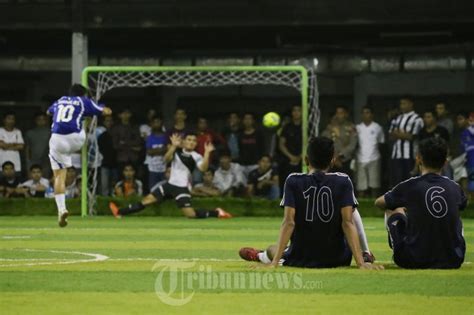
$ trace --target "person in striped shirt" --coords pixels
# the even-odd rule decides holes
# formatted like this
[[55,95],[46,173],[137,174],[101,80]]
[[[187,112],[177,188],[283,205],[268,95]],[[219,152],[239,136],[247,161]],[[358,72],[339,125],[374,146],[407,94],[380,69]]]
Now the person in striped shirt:
[[391,165],[390,169],[391,173],[390,180],[390,184],[392,187],[404,180],[410,177],[410,172],[414,169],[416,152],[417,136],[424,125],[423,120],[414,110],[414,105],[412,99],[408,97],[405,97],[400,100],[400,106],[401,114],[392,120],[389,132],[389,137],[394,141],[391,156]]

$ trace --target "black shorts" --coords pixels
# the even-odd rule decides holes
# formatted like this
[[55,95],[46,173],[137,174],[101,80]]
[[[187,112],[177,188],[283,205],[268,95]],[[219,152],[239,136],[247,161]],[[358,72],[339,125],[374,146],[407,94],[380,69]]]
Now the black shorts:
[[186,208],[191,207],[191,193],[187,187],[183,187],[175,186],[166,182],[165,184],[156,187],[151,193],[159,202],[165,199],[170,198],[174,198],[178,207],[181,208]]
[[343,253],[327,253],[328,257],[326,257],[325,261],[315,260],[317,259],[302,258],[294,257],[290,251],[288,246],[283,253],[282,257],[280,260],[280,265],[287,266],[306,268],[333,268],[345,266],[350,266],[352,258],[352,254],[348,247]]

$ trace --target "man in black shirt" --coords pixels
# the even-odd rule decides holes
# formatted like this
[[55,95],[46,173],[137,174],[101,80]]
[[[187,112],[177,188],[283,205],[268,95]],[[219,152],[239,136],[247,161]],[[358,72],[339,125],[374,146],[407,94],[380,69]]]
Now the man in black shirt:
[[269,155],[265,155],[260,158],[258,164],[258,168],[249,173],[247,184],[247,189],[249,196],[257,196],[266,198],[272,200],[277,200],[280,196],[278,173],[276,168],[272,167],[272,160]]
[[109,115],[110,116],[104,116],[103,125],[105,127],[105,131],[98,137],[98,144],[99,150],[102,156],[102,160],[100,172],[101,180],[101,195],[107,196],[111,194],[111,189],[115,184],[118,180],[118,168],[116,156],[117,156],[116,151],[114,147],[113,136],[111,132],[114,123],[113,116]]
[[432,137],[437,138],[441,138],[448,142],[449,142],[449,134],[447,130],[443,127],[438,125],[437,118],[433,111],[426,111],[423,115],[424,127],[420,131],[418,135],[418,140],[421,141]]
[[279,168],[280,172],[280,187],[283,188],[284,182],[289,174],[295,172],[300,172],[302,168],[302,115],[301,106],[293,106],[291,114],[291,122],[284,127],[279,138],[279,148],[282,155],[280,166]]
[[393,250],[393,259],[398,266],[405,268],[419,269],[434,268],[459,268],[463,262],[466,248],[460,216],[460,211],[466,207],[467,203],[466,197],[460,186],[446,177],[440,176],[441,170],[446,161],[447,153],[447,143],[440,138],[429,138],[420,143],[417,159],[423,175],[411,178],[397,185],[390,191],[376,200],[375,205],[380,208],[386,210],[386,221],[390,244]]
[[255,127],[255,120],[253,114],[249,113],[245,113],[243,117],[242,124],[243,122],[243,129],[239,137],[239,153],[240,155],[239,160],[240,164],[243,168],[246,176],[253,170],[257,168],[257,164],[259,159],[264,153],[264,140],[262,132]]
[[24,187],[19,187],[20,181],[18,177],[16,176],[14,164],[10,161],[7,161],[2,164],[2,176],[0,180],[0,196],[2,195],[5,197],[26,197],[28,189]]

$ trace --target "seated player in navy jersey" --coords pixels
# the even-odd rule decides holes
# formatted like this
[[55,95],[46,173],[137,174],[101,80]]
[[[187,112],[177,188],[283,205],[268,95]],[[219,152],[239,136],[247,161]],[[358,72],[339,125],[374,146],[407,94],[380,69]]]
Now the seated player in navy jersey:
[[460,216],[460,211],[466,207],[467,201],[465,194],[459,185],[446,177],[440,175],[442,169],[446,162],[448,148],[444,139],[430,138],[420,142],[417,160],[421,169],[421,176],[413,177],[397,185],[390,191],[376,200],[375,205],[380,208],[385,210],[386,224],[389,235],[389,244],[393,251],[393,258],[395,263],[402,268],[422,269],[429,268],[459,268],[463,262],[466,248]]
[[382,266],[372,264],[374,257],[367,249],[365,257],[361,248],[360,234],[364,240],[364,247],[368,248],[360,216],[356,208],[357,204],[354,194],[352,183],[348,175],[341,173],[327,173],[335,159],[333,141],[324,137],[310,139],[305,160],[310,170],[309,174],[293,173],[286,179],[283,198],[281,204],[284,208],[284,217],[277,246],[273,245],[264,251],[246,247],[239,250],[239,254],[243,259],[251,261],[258,261],[273,267],[280,265],[311,268],[327,268],[343,266],[349,266],[353,256],[357,265],[363,269],[383,269]]

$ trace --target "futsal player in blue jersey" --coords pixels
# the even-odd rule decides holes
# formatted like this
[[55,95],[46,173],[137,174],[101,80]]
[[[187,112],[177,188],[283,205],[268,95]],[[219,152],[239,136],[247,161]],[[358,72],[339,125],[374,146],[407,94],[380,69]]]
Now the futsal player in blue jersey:
[[459,185],[446,177],[440,175],[442,169],[445,164],[448,150],[446,142],[439,138],[430,138],[420,142],[417,160],[421,169],[421,176],[413,177],[397,185],[390,191],[376,200],[375,205],[386,211],[386,225],[389,235],[389,244],[393,251],[394,262],[400,267],[415,269],[446,269],[459,268],[463,262],[466,249],[460,213],[467,206],[467,198]]
[[368,248],[362,223],[358,211],[352,183],[348,175],[341,173],[329,173],[328,171],[335,159],[334,152],[334,144],[332,140],[324,137],[310,139],[305,160],[310,170],[308,174],[296,173],[290,174],[285,182],[283,198],[280,205],[284,207],[284,217],[277,245],[273,245],[264,251],[247,247],[240,249],[239,254],[245,260],[262,262],[274,268],[280,265],[310,268],[329,268],[343,266],[349,266],[353,256],[359,268],[368,269],[383,269],[383,267],[371,263],[374,259],[372,254],[367,250],[365,260],[359,235],[363,237],[365,243],[364,247]]
[[69,96],[64,96],[59,99],[48,108],[47,114],[53,116],[51,135],[49,143],[49,156],[54,176],[54,187],[55,199],[58,210],[58,222],[60,227],[65,227],[67,224],[68,211],[66,207],[65,196],[65,185],[67,169],[72,166],[71,159],[71,154],[80,150],[84,143],[86,138],[85,132],[82,127],[84,118],[87,117],[112,114],[111,108],[100,106],[93,101],[88,95],[88,90],[80,84],[75,84],[71,87]]

